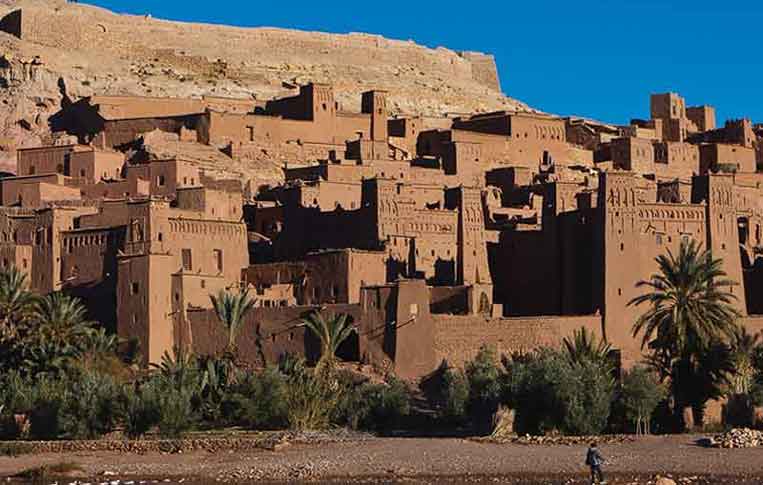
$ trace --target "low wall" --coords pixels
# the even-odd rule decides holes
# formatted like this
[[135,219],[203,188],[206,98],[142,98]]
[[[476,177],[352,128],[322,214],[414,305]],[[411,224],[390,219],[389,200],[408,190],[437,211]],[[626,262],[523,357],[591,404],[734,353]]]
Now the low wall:
[[[541,347],[559,347],[564,338],[570,336],[583,326],[601,339],[602,319],[599,315],[583,316],[558,316],[502,318],[487,318],[482,315],[444,315],[432,314],[431,318],[434,324],[435,336],[435,352],[438,363],[446,360],[452,365],[461,366],[475,356],[481,347],[486,344],[494,346],[500,355],[507,354],[517,351],[528,351]],[[741,319],[741,323],[753,334],[763,331],[763,315],[751,315]],[[627,368],[640,360],[638,346],[640,342],[634,339],[632,348],[620,349],[623,353],[624,364]]]
[[[286,308],[256,308],[248,313],[236,340],[239,357],[242,361],[255,366],[272,365],[277,363],[280,357],[287,353],[305,357],[309,360],[316,360],[320,353],[319,343],[301,324],[303,319],[316,307],[288,307]],[[221,353],[227,345],[227,330],[219,320],[213,309],[188,311],[188,325],[183,329],[176,329],[176,336],[181,336],[182,341],[190,344],[195,354],[212,355]],[[362,317],[359,305],[328,305],[328,309],[323,315],[325,319],[331,314],[347,314],[356,322]],[[357,360],[358,346],[357,341],[347,343],[348,350],[340,349],[340,355],[344,351],[349,354],[347,357]]]
[[515,351],[529,351],[539,347],[555,347],[561,345],[563,338],[572,335],[575,330],[584,327],[601,337],[601,316],[558,316],[490,319],[479,315],[462,316],[440,315],[431,315],[435,329],[435,350],[438,363],[446,359],[450,365],[460,366],[472,359],[484,344],[493,345],[500,354],[509,354]]

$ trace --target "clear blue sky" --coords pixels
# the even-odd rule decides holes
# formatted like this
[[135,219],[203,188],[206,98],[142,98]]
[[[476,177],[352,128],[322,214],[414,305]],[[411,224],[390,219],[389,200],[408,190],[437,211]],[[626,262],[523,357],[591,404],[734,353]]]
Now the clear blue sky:
[[377,33],[389,38],[410,39],[427,46],[488,52],[496,56],[504,92],[542,110],[562,114],[577,114],[621,124],[632,118],[647,117],[649,92],[677,91],[687,98],[687,105],[712,104],[718,111],[719,122],[727,118],[748,117],[763,123],[763,1],[759,0],[591,0],[569,1],[535,0],[493,2],[427,2],[419,0],[355,1],[327,1],[219,0],[212,2],[168,0],[84,0],[117,12],[148,14],[158,18],[249,26],[271,26],[343,33],[351,31]]

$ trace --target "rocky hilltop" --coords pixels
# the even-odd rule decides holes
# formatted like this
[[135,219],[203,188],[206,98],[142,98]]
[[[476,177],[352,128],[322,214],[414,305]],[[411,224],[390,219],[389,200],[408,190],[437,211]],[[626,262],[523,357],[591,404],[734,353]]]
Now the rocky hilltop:
[[374,35],[352,33],[343,35],[269,28],[244,28],[165,21],[147,16],[119,15],[100,8],[57,0],[4,0],[0,2],[0,147],[0,163],[11,170],[15,164],[15,148],[56,142],[48,127],[48,118],[60,108],[63,99],[73,100],[95,94],[195,97],[205,95],[250,99],[256,102],[293,94],[298,85],[312,81],[332,83],[343,110],[359,110],[360,92],[373,88],[389,90],[389,112],[435,116],[451,113],[530,109],[525,105],[501,94],[493,56],[472,52],[456,52],[444,48],[430,49],[408,41],[391,40]]

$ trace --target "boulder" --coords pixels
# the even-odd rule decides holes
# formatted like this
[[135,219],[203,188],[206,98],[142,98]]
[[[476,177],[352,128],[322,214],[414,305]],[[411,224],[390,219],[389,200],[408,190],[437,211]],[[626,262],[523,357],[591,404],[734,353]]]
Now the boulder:
[[656,480],[655,485],[677,485],[675,481],[669,478],[661,477]]

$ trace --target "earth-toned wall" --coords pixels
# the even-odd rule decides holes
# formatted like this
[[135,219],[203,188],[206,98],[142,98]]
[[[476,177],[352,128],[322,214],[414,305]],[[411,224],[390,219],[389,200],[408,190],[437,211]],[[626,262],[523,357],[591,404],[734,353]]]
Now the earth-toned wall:
[[500,355],[509,354],[513,352],[526,352],[541,347],[559,347],[564,337],[571,336],[576,329],[585,328],[601,338],[601,317],[597,315],[589,316],[562,316],[511,318],[487,318],[481,315],[456,316],[448,315],[432,315],[435,331],[435,350],[438,363],[446,360],[451,365],[460,366],[472,359],[483,345],[492,345]]

